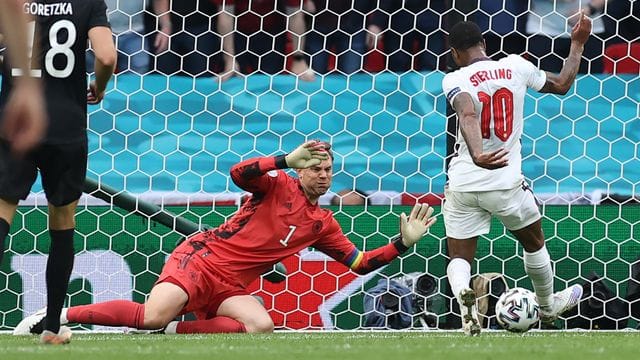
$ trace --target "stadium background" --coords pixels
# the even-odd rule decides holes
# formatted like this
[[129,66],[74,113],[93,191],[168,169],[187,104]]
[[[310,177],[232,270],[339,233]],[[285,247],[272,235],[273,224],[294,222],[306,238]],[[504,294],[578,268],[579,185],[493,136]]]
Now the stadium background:
[[[235,211],[243,196],[228,178],[230,165],[252,156],[284,153],[306,139],[318,138],[332,142],[336,156],[333,191],[357,188],[369,193],[371,206],[332,206],[349,237],[360,247],[371,250],[397,234],[397,214],[417,200],[439,204],[446,177],[444,170],[447,153],[447,108],[441,89],[442,70],[399,73],[366,71],[349,75],[337,73],[317,76],[314,82],[304,82],[289,74],[239,76],[220,84],[209,77],[198,78],[123,72],[115,77],[101,106],[89,108],[90,177],[169,209],[196,222],[215,226]],[[593,271],[604,277],[618,299],[626,300],[632,265],[640,255],[639,229],[640,213],[634,203],[640,177],[638,103],[640,92],[637,74],[582,74],[568,95],[561,97],[529,93],[526,98],[523,172],[543,201],[544,225],[556,273],[556,288],[585,281]],[[275,285],[263,279],[251,286],[264,300],[278,327],[297,329],[321,328],[356,329],[363,323],[362,294],[381,278],[390,278],[416,271],[428,273],[438,279],[439,290],[431,299],[441,327],[445,327],[451,310],[446,292],[444,233],[441,222],[411,253],[371,276],[359,278],[340,265],[311,251],[287,259],[288,281]],[[119,298],[143,301],[180,234],[86,196],[78,213],[77,257],[69,299],[70,305]],[[44,255],[48,246],[44,200],[38,183],[13,224],[0,277],[1,329],[11,329],[23,316],[44,306]],[[510,286],[530,287],[522,266],[522,251],[496,222],[491,233],[482,240],[474,269],[478,272],[505,272]],[[638,319],[636,313],[627,326],[635,327]],[[609,204],[601,205],[602,193]],[[322,202],[328,205],[330,193]],[[381,56],[373,50],[370,57]]]

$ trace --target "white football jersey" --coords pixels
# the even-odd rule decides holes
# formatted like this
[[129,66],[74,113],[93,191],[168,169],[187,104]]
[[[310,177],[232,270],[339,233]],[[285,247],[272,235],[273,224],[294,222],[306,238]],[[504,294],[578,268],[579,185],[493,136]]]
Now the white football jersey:
[[496,61],[487,59],[475,62],[445,76],[443,80],[443,90],[452,106],[456,96],[462,93],[470,94],[476,106],[476,111],[479,116],[483,141],[483,152],[490,152],[502,147],[509,151],[509,165],[501,169],[491,170],[478,167],[473,162],[463,137],[459,129],[455,146],[456,152],[450,162],[448,170],[449,181],[448,185],[451,190],[465,192],[510,189],[520,185],[523,180],[521,169],[521,139],[523,128],[523,116],[525,96],[528,86],[538,91],[546,84],[546,73],[538,69],[530,62],[517,55],[511,55]]

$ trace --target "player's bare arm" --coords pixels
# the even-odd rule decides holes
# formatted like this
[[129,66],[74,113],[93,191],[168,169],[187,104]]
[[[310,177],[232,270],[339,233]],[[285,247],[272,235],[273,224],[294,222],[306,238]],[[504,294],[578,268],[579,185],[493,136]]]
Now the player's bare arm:
[[563,95],[567,93],[573,84],[579,69],[582,54],[586,43],[591,33],[592,25],[591,20],[583,13],[579,13],[580,18],[572,30],[570,52],[559,74],[556,74],[547,72],[547,80],[545,86],[539,91],[542,93],[551,93]]
[[508,165],[508,151],[502,148],[492,152],[484,153],[480,125],[480,120],[471,97],[468,93],[462,93],[455,97],[453,105],[456,110],[462,135],[466,143],[473,161],[477,166],[488,169],[496,169],[504,167]]
[[5,106],[2,124],[0,131],[6,139],[10,139],[12,150],[17,154],[21,154],[35,147],[41,140],[45,133],[48,124],[44,108],[43,89],[39,81],[33,80],[23,80],[15,85],[8,101]]
[[9,50],[10,62],[12,66],[20,70],[25,76],[15,76],[15,84],[10,97],[5,106],[1,132],[6,138],[11,140],[11,145],[14,152],[21,153],[29,150],[39,143],[44,135],[47,124],[44,107],[43,90],[40,81],[29,76],[30,72],[30,62],[26,27],[26,19],[20,1],[1,1],[0,6],[0,32],[4,33],[4,40]]
[[153,9],[155,14],[158,19],[158,27],[160,31],[157,34],[154,43],[155,53],[158,54],[165,52],[168,48],[169,42],[169,37],[171,36],[173,28],[170,15],[170,7],[169,0],[153,0]]
[[217,21],[217,28],[218,34],[222,37],[223,49],[224,72],[218,76],[218,81],[225,81],[239,73],[239,66],[235,58],[234,29],[234,5],[230,5],[225,2],[221,6]]
[[[306,26],[304,13],[301,9],[293,7],[287,7],[287,14],[289,18],[288,25],[289,31],[291,32],[292,38],[293,52],[294,56],[301,53],[305,47],[305,38]],[[309,66],[304,58],[300,58],[296,56],[291,66],[291,72],[300,77],[301,80],[308,81],[315,81],[315,74],[309,67]]]
[[[30,66],[30,59],[28,49],[27,33],[25,26],[27,19],[21,8],[21,1],[0,1],[0,31],[4,36],[5,45],[11,50],[8,54],[10,58],[10,62],[14,68],[19,68],[23,74],[29,74]],[[20,32],[18,29],[24,29]]]
[[95,55],[95,80],[91,82],[88,90],[87,101],[90,104],[97,104],[102,101],[108,82],[112,75],[116,67],[117,55],[110,28],[105,26],[93,27],[89,32],[89,36]]

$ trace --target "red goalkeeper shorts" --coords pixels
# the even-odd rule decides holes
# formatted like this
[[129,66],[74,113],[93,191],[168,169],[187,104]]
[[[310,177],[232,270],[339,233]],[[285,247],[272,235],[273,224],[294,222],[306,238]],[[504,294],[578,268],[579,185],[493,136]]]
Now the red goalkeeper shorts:
[[193,312],[199,320],[215,317],[221,303],[232,296],[249,295],[245,288],[231,283],[220,276],[213,269],[209,269],[203,257],[207,256],[209,250],[198,242],[193,242],[187,239],[174,250],[164,266],[161,274],[156,283],[168,282],[176,285],[183,289],[188,295],[188,301],[181,314]]

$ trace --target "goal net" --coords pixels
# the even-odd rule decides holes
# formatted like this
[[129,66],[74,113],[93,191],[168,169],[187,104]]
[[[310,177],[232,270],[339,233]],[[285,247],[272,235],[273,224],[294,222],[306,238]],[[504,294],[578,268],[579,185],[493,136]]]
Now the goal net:
[[[389,242],[398,232],[398,214],[418,201],[432,204],[439,215],[455,123],[440,86],[444,74],[452,69],[446,38],[448,29],[458,20],[475,20],[486,33],[488,55],[498,58],[512,52],[523,54],[536,65],[553,67],[565,57],[570,0],[554,6],[552,1],[316,1],[244,1],[172,1],[169,16],[141,0],[107,0],[123,67],[111,83],[103,103],[89,107],[89,177],[201,225],[217,226],[237,210],[245,194],[230,181],[229,168],[248,157],[286,153],[305,140],[319,139],[331,142],[336,157],[331,192],[321,198],[321,205],[332,209],[348,237],[361,249],[372,249]],[[554,267],[556,291],[572,284],[584,284],[587,291],[578,311],[565,315],[556,325],[560,328],[635,328],[640,318],[640,208],[638,202],[640,124],[638,118],[640,51],[633,31],[637,4],[591,9],[585,0],[574,3],[593,11],[594,33],[583,58],[582,74],[566,96],[526,94],[522,171],[541,202],[544,231]],[[276,283],[263,278],[250,285],[250,292],[262,298],[278,329],[361,329],[375,320],[378,327],[458,328],[459,322],[446,277],[447,253],[442,218],[426,237],[405,255],[372,274],[360,276],[311,248],[283,261],[287,280]],[[144,302],[167,257],[183,235],[146,217],[87,195],[83,197],[77,214],[76,259],[66,304],[75,305],[117,299]],[[26,201],[22,203],[5,244],[6,252],[0,272],[0,330],[11,330],[22,318],[45,306],[45,268],[48,245],[46,202],[39,181]],[[489,235],[481,237],[472,274],[504,273],[505,285],[532,288],[523,268],[522,249],[496,220]],[[489,317],[486,326],[496,327],[490,311],[503,284],[498,276],[487,285],[476,281],[477,288],[489,290],[481,305]],[[335,194],[356,189],[365,195],[365,204],[347,206],[347,198]],[[170,33],[167,50],[154,47],[165,32]],[[409,286],[410,294],[397,295],[390,284]],[[131,38],[143,39],[136,49],[125,49]],[[563,30],[553,34],[556,24]],[[548,41],[549,50],[540,49]]]

